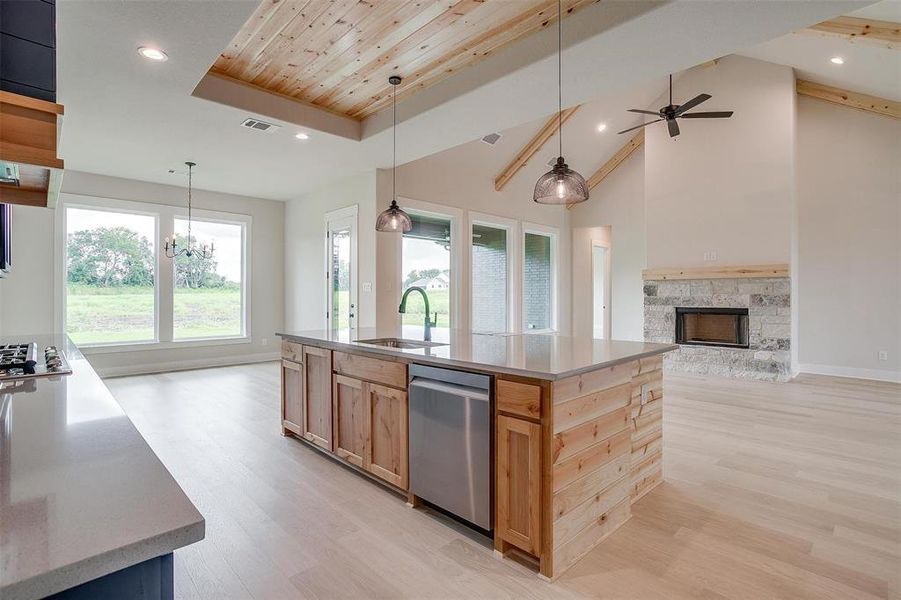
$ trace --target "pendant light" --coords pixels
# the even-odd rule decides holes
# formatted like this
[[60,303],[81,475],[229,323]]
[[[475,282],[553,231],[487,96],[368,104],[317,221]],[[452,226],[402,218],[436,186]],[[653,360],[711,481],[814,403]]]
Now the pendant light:
[[187,240],[185,247],[179,249],[179,245],[176,240],[176,236],[174,232],[170,243],[170,237],[165,237],[164,253],[167,258],[173,259],[179,256],[194,257],[204,260],[212,258],[214,250],[214,245],[213,241],[208,247],[206,244],[199,248],[194,246],[194,241],[192,237],[192,170],[196,163],[192,162],[185,162],[188,169],[187,205],[188,209]]
[[586,201],[589,197],[589,191],[585,179],[577,172],[569,168],[562,155],[562,1],[558,0],[558,127],[559,155],[556,163],[550,171],[540,177],[535,186],[533,198],[536,203],[555,205],[573,204]]
[[376,223],[376,230],[382,232],[409,232],[412,228],[412,221],[409,215],[398,206],[396,198],[396,99],[397,86],[402,82],[401,77],[397,76],[390,76],[389,83],[394,86],[393,99],[393,155],[392,178],[392,200],[391,205],[378,216]]

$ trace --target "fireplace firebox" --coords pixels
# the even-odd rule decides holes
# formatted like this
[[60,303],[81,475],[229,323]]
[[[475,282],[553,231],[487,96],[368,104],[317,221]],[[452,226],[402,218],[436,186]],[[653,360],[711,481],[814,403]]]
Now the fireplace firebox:
[[748,314],[748,308],[676,307],[675,332],[675,340],[678,344],[728,347],[741,348],[749,348],[749,325]]

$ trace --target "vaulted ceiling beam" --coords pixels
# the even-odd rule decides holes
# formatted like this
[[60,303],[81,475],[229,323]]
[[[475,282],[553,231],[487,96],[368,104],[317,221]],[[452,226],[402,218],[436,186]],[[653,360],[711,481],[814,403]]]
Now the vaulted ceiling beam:
[[844,106],[895,118],[901,120],[901,103],[891,100],[851,91],[802,80],[797,80],[796,89],[798,94],[809,96]]
[[[524,167],[528,162],[558,130],[558,115],[554,114],[506,167],[501,172],[495,179],[495,190],[500,191],[520,169]],[[579,105],[570,108],[564,109],[560,118],[563,124],[579,109]]]
[[[634,152],[644,144],[644,129],[641,129],[607,161],[593,174],[588,178],[587,183],[590,191],[603,181],[607,177]],[[568,204],[566,208],[572,208],[575,204]]]
[[901,23],[843,16],[813,26],[803,31],[805,33],[811,33],[834,37],[838,37],[855,42],[859,41],[896,49],[901,48]]

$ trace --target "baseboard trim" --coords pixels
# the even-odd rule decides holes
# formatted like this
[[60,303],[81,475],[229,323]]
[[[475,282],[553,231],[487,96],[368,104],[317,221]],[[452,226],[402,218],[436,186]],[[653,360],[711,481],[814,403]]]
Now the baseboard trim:
[[844,367],[839,366],[812,364],[799,364],[801,373],[831,376],[882,381],[896,383],[901,383],[901,371]]
[[259,353],[248,355],[203,358],[159,363],[149,363],[117,367],[94,367],[101,378],[110,378],[126,376],[152,374],[166,372],[192,370],[206,368],[230,366],[246,364],[253,364],[279,360],[280,352],[271,353]]

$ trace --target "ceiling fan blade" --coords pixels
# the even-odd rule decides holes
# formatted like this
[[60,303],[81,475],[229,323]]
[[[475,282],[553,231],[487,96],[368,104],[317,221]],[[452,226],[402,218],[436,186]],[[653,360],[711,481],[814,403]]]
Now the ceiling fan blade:
[[652,111],[637,109],[627,109],[628,112],[638,113],[642,114],[646,114],[655,116],[659,116],[659,114],[661,113]]
[[711,98],[711,96],[707,94],[702,93],[683,104],[678,107],[675,112],[676,116],[680,115],[690,109],[702,103]]
[[727,118],[732,116],[733,111],[717,111],[713,112],[702,112],[688,113],[679,115],[680,118]]
[[656,120],[644,123],[624,130],[617,132],[618,134],[622,134],[630,131],[644,127],[653,123],[655,123],[664,120],[662,119],[656,119]]
[[676,119],[668,119],[667,124],[668,128],[670,137],[675,137],[680,134],[680,130]]

